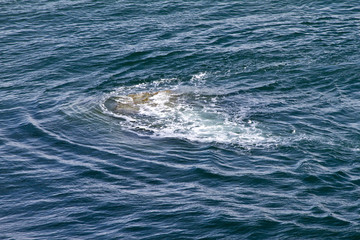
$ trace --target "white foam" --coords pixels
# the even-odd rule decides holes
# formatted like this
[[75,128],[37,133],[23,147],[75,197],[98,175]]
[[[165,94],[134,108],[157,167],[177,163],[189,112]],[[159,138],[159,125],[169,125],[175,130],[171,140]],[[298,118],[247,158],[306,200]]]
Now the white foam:
[[[143,92],[147,89],[155,89],[156,91],[168,89],[176,89],[176,91],[164,91],[152,96],[148,102],[138,105],[139,109],[139,113],[129,116],[123,114],[111,112],[102,103],[101,106],[104,112],[112,116],[119,117],[127,121],[120,122],[121,126],[127,129],[136,131],[140,129],[149,133],[151,137],[162,138],[176,138],[199,142],[233,144],[244,146],[264,145],[275,141],[264,134],[256,122],[251,120],[243,121],[242,118],[230,117],[229,110],[224,106],[219,105],[218,101],[218,97],[208,97],[204,95],[196,93],[194,86],[190,86],[181,87],[179,83],[173,86],[177,79],[161,80],[152,84],[141,84],[127,88],[125,87],[120,88],[105,97],[106,98],[113,96],[125,96],[130,93],[136,93]],[[203,80],[208,73],[201,73],[192,77],[194,81]],[[163,83],[165,89],[161,89],[155,88]]]
[[194,83],[197,82],[201,83],[205,83],[205,80],[207,76],[207,73],[205,72],[200,72],[200,73],[193,75],[190,81]]

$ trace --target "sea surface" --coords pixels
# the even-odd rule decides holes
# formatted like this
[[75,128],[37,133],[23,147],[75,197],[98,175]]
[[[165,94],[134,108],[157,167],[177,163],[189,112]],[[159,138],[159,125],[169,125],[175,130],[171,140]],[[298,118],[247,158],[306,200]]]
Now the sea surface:
[[[0,239],[360,239],[360,1],[301,0],[225,1],[196,0],[114,0],[104,1],[82,0],[0,0]],[[131,96],[153,93],[149,99],[126,110],[116,106],[124,101],[132,101]]]

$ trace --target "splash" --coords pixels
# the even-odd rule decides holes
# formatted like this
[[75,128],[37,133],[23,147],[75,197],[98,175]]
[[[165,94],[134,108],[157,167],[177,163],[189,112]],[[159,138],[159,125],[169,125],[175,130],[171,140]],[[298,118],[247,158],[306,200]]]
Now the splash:
[[104,112],[110,115],[123,120],[119,122],[125,129],[132,130],[140,134],[145,132],[152,137],[161,138],[176,138],[199,142],[234,144],[246,146],[262,145],[270,141],[269,137],[265,135],[256,122],[232,117],[228,109],[218,101],[223,97],[219,95],[215,95],[212,90],[209,94],[205,91],[199,91],[199,89],[207,89],[199,87],[199,84],[206,84],[205,79],[207,74],[201,73],[193,76],[189,82],[185,84],[175,79],[163,79],[152,83],[135,85],[131,87],[121,87],[115,91],[105,96],[101,106]]

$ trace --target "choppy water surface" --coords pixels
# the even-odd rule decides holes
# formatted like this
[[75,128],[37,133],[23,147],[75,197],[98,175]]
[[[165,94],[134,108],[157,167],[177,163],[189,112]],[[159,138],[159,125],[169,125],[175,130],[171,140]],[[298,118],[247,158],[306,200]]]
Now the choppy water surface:
[[[337,3],[330,1],[258,1],[252,2],[226,1],[22,1],[4,0],[0,4],[0,239],[297,239],[360,239],[360,51],[360,9],[356,1]],[[116,110],[116,106],[131,100],[131,94],[155,93],[148,102],[140,103],[131,111]]]

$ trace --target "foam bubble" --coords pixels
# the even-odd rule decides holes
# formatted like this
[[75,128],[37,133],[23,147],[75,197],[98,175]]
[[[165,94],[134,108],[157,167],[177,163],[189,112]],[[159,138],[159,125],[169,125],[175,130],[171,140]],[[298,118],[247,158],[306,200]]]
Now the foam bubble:
[[200,73],[193,75],[190,81],[193,83],[197,84],[198,83],[202,84],[205,83],[206,78],[208,74],[205,72],[200,72]]

